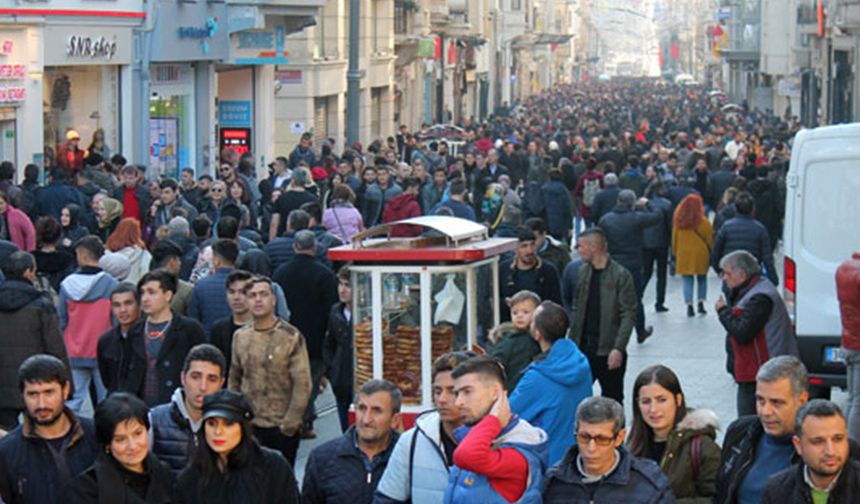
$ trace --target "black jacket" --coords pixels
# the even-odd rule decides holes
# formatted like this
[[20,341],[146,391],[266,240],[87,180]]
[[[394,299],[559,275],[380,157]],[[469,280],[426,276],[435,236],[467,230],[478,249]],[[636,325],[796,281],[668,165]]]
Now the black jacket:
[[646,228],[643,233],[643,245],[645,249],[657,249],[668,248],[671,241],[673,216],[671,203],[665,198],[657,196],[649,200],[652,206],[662,217],[658,222]]
[[711,255],[711,265],[719,273],[719,260],[728,253],[738,250],[744,250],[752,254],[767,270],[767,276],[775,285],[779,285],[777,269],[774,264],[770,238],[768,232],[760,222],[747,215],[738,215],[724,223],[716,235]]
[[28,420],[23,424],[14,429],[0,441],[0,492],[6,504],[40,503],[51,504],[62,501],[59,497],[66,495],[74,477],[90,466],[100,450],[96,442],[92,420],[76,417],[68,408],[64,413],[72,420],[73,426],[69,433],[65,449],[55,457],[47,441],[32,434],[32,429]]
[[[117,324],[99,337],[97,348],[97,359],[100,375],[108,394],[119,390],[120,382],[120,374],[124,364],[124,360],[127,359],[131,351],[130,346],[126,344],[126,338],[121,333],[120,326]],[[135,328],[133,327],[128,331],[130,332]]]
[[[537,266],[527,271],[518,270],[515,266],[515,258],[502,260],[499,266],[500,312],[500,322],[511,321],[510,310],[505,299],[524,289],[531,290],[540,296],[543,301],[549,300],[560,304],[562,303],[560,278],[559,274],[553,265],[539,258]],[[536,273],[535,282],[531,282],[529,275]]]
[[353,426],[342,435],[317,447],[311,452],[307,462],[302,489],[303,504],[338,504],[343,503],[368,504],[372,502],[375,490],[384,472],[399,435],[392,431],[388,447],[371,461],[372,473],[366,470],[363,456],[355,444],[355,427]]
[[3,334],[0,345],[0,407],[23,409],[24,406],[18,386],[17,368],[25,359],[37,353],[46,353],[56,356],[68,365],[67,355],[62,334],[59,328],[58,315],[49,297],[27,282],[14,280],[8,280],[0,286],[0,326]]
[[316,259],[304,254],[296,254],[291,260],[277,269],[272,278],[283,288],[290,313],[290,323],[300,330],[306,339],[309,357],[312,361],[322,359],[322,349],[331,308],[337,301],[337,281],[333,272]]
[[353,381],[353,353],[352,320],[347,321],[343,312],[344,304],[339,302],[332,306],[329,316],[328,327],[323,346],[323,361],[326,369],[325,373],[332,386],[333,391],[336,397],[352,399]]
[[[804,480],[805,464],[797,464],[769,478],[762,497],[762,504],[813,504],[809,486]],[[827,503],[855,503],[860,501],[860,462],[849,459],[832,488]]]
[[644,230],[648,227],[657,223],[664,217],[663,213],[656,210],[649,204],[642,210],[634,210],[619,204],[614,209],[599,220],[598,225],[603,229],[607,236],[608,248],[611,257],[617,262],[630,270],[642,269],[642,253],[644,246]]
[[255,445],[255,453],[250,462],[242,467],[232,469],[224,476],[205,481],[193,466],[186,468],[179,476],[177,482],[177,492],[184,504],[298,504],[300,500],[292,467],[279,452]]
[[617,197],[621,190],[618,186],[610,186],[600,190],[595,196],[591,206],[592,216],[593,222],[597,223],[601,218],[612,210],[617,205]]
[[94,464],[76,478],[72,484],[68,502],[72,504],[165,504],[178,502],[173,496],[173,478],[166,466],[150,453],[144,463],[146,469],[142,475],[124,469],[112,456],[102,453],[97,456]]
[[[193,346],[204,342],[204,334],[202,326],[195,320],[174,313],[158,356],[155,369],[158,374],[159,391],[157,401],[153,404],[149,404],[150,407],[170,401],[173,392],[180,384],[180,375],[185,357]],[[129,331],[128,336],[123,343],[125,355],[129,358],[124,359],[121,367],[118,390],[142,397],[147,366],[144,335],[145,323],[141,322]]]
[[716,479],[716,494],[714,500],[714,504],[732,504],[736,502],[738,488],[749,470],[755,458],[755,449],[760,438],[765,433],[758,416],[748,415],[737,419],[729,425],[723,443],[720,467]]

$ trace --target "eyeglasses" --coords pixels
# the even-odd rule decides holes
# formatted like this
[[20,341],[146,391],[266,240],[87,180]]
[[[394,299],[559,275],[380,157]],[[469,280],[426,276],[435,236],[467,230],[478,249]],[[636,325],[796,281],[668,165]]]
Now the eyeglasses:
[[617,433],[611,437],[605,436],[592,436],[588,434],[584,433],[577,433],[576,435],[577,443],[581,446],[587,446],[593,440],[597,446],[601,447],[605,447],[610,446],[614,442],[617,437]]
[[220,188],[211,188],[210,191],[213,192],[224,192],[224,189]]

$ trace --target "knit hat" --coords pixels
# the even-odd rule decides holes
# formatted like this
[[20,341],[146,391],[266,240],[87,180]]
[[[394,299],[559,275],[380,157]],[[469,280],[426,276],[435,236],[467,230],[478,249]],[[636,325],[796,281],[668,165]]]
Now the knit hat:
[[130,261],[122,254],[114,252],[106,252],[99,260],[99,267],[116,279],[118,281],[123,281],[128,275],[130,273],[131,267]]

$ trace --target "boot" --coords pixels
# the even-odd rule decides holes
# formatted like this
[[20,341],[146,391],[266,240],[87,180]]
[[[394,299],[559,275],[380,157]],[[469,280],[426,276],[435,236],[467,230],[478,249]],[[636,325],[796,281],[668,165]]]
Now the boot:
[[692,304],[688,304],[687,307],[687,316],[690,317],[694,317],[695,315],[695,313],[694,308]]
[[698,304],[698,313],[702,315],[706,315],[708,313],[707,312],[704,307],[704,303],[703,301],[699,301]]

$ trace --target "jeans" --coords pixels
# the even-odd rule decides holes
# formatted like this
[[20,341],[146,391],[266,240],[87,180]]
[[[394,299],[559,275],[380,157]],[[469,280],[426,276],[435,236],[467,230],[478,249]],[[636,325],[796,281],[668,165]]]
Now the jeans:
[[611,370],[608,369],[608,356],[600,356],[589,353],[585,354],[588,360],[592,375],[592,382],[599,381],[601,388],[601,396],[614,399],[623,405],[624,393],[623,394],[624,380],[624,375],[626,370],[627,358],[626,352],[622,352],[623,354],[621,367]]
[[67,405],[76,415],[80,415],[86,399],[90,394],[89,393],[91,383],[95,385],[96,395],[95,400],[92,404],[93,409],[100,402],[104,399],[107,393],[100,376],[96,359],[75,359],[71,364],[71,374],[74,386],[74,390],[71,398],[67,400]]
[[756,384],[755,382],[746,382],[744,383],[738,383],[737,398],[737,408],[738,416],[752,415],[756,415],[756,400],[755,396]]
[[289,463],[291,470],[294,469],[300,438],[298,433],[292,436],[287,436],[281,432],[279,428],[275,427],[267,428],[253,427],[254,435],[261,444],[266,447],[281,452]]
[[683,275],[683,284],[684,300],[688,305],[693,304],[693,288],[694,280],[697,284],[698,288],[697,292],[698,294],[698,301],[702,301],[706,300],[707,288],[707,275]]
[[656,272],[656,305],[664,305],[667,281],[668,247],[660,247],[662,248],[650,249],[646,248],[643,252],[643,293],[649,283],[654,269],[654,261],[657,265]]
[[860,441],[860,351],[850,350],[843,348],[846,358],[846,366],[848,395],[846,403],[845,416],[847,420],[848,428],[849,438],[855,441]]

